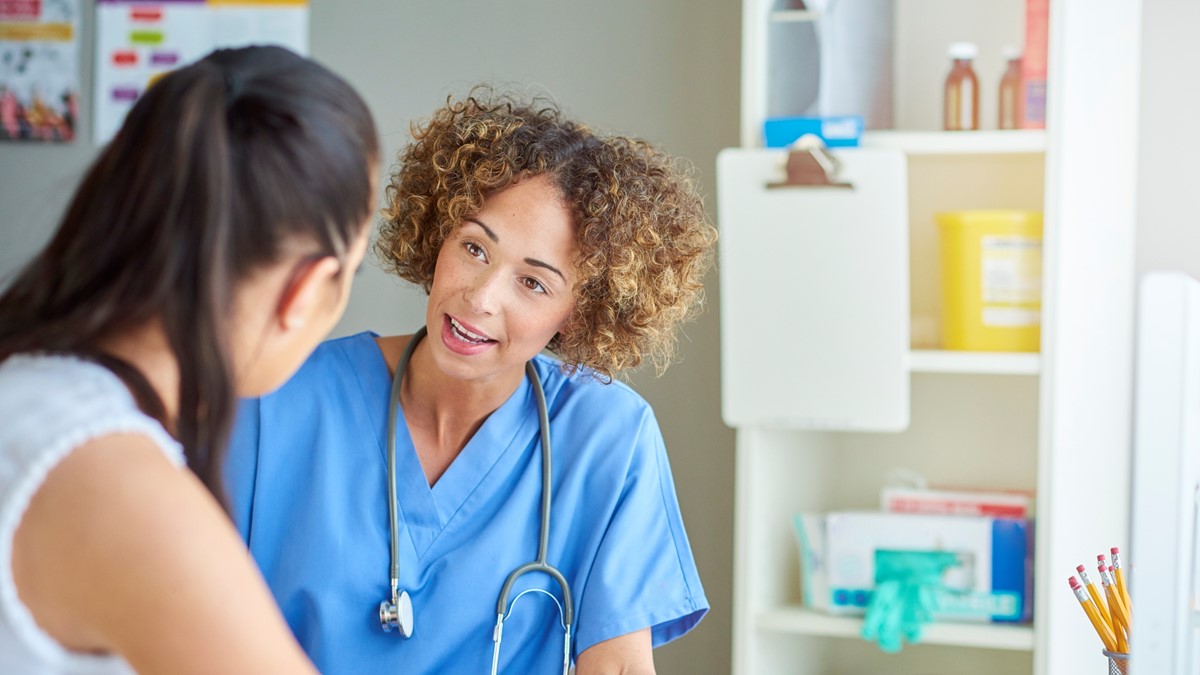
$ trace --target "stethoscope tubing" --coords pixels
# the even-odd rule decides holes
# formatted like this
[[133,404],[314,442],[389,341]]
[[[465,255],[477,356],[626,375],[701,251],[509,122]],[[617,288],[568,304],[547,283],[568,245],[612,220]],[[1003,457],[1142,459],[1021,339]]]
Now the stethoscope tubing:
[[416,346],[426,335],[426,328],[422,326],[409,341],[395,370],[389,395],[387,451],[388,505],[390,529],[390,582],[393,595],[395,595],[399,578],[398,498],[396,480],[396,431],[395,427],[398,414],[402,380],[412,354]]
[[525,370],[532,384],[537,405],[542,451],[542,478],[541,517],[538,552],[536,560],[521,566],[512,571],[504,583],[497,601],[497,614],[503,615],[508,605],[508,599],[513,585],[518,578],[526,573],[543,572],[556,580],[564,591],[563,616],[564,628],[573,626],[573,602],[567,581],[560,571],[547,563],[548,538],[551,514],[552,482],[551,446],[549,432],[548,410],[540,378],[532,362],[527,362]]
[[[540,527],[537,558],[513,570],[506,579],[497,600],[497,649],[512,587],[517,579],[527,573],[540,572],[547,574],[559,584],[563,594],[562,617],[566,634],[563,659],[567,658],[574,612],[571,589],[564,575],[547,561],[552,495],[552,448],[549,428],[548,409],[540,377],[532,361],[526,363],[525,371],[531,382],[537,406],[542,456],[542,493],[540,507]],[[390,566],[389,579],[393,599],[397,595],[399,579],[399,520],[396,478],[396,427],[402,381],[411,357],[417,345],[428,333],[423,325],[411,338],[403,353],[393,376],[389,400],[387,451],[390,551]]]

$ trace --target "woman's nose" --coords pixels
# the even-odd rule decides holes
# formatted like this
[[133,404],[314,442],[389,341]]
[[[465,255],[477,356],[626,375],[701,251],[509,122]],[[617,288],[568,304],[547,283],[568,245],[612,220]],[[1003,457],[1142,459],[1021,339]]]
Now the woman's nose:
[[499,295],[501,291],[499,287],[500,279],[500,274],[490,271],[479,275],[464,289],[464,297],[473,312],[480,314],[495,314],[499,302]]

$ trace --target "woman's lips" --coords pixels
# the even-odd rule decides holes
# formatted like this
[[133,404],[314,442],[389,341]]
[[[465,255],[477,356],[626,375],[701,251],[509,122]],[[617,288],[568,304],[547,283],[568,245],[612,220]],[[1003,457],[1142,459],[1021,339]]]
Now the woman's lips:
[[466,356],[476,355],[490,348],[496,341],[474,330],[446,314],[443,321],[442,338],[443,344],[454,353]]

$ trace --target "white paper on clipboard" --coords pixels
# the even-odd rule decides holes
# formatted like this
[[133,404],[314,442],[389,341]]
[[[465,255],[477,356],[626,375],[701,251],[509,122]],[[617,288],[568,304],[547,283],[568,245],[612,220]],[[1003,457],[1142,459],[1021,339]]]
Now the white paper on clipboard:
[[780,182],[786,150],[726,149],[718,157],[718,200],[722,357],[722,409],[728,425],[840,430],[900,431],[909,425],[909,276],[907,170],[905,155],[897,150],[858,148],[835,151],[842,166],[838,179],[853,188],[805,187],[766,188],[767,184]]

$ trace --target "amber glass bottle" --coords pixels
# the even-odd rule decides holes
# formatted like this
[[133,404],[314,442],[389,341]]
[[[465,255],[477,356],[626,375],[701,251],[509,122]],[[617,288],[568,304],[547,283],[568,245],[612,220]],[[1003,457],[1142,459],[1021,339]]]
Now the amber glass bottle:
[[952,67],[945,80],[944,99],[944,130],[979,130],[979,92],[978,79],[973,68],[973,61],[977,54],[977,49],[974,43],[952,43],[949,48],[948,54],[952,60]]
[[1020,127],[1021,113],[1020,109],[1021,97],[1021,56],[1020,51],[1012,47],[1005,47],[1002,52],[1006,65],[1006,69],[1001,79],[998,95],[998,110],[997,125],[999,129],[1016,129]]

